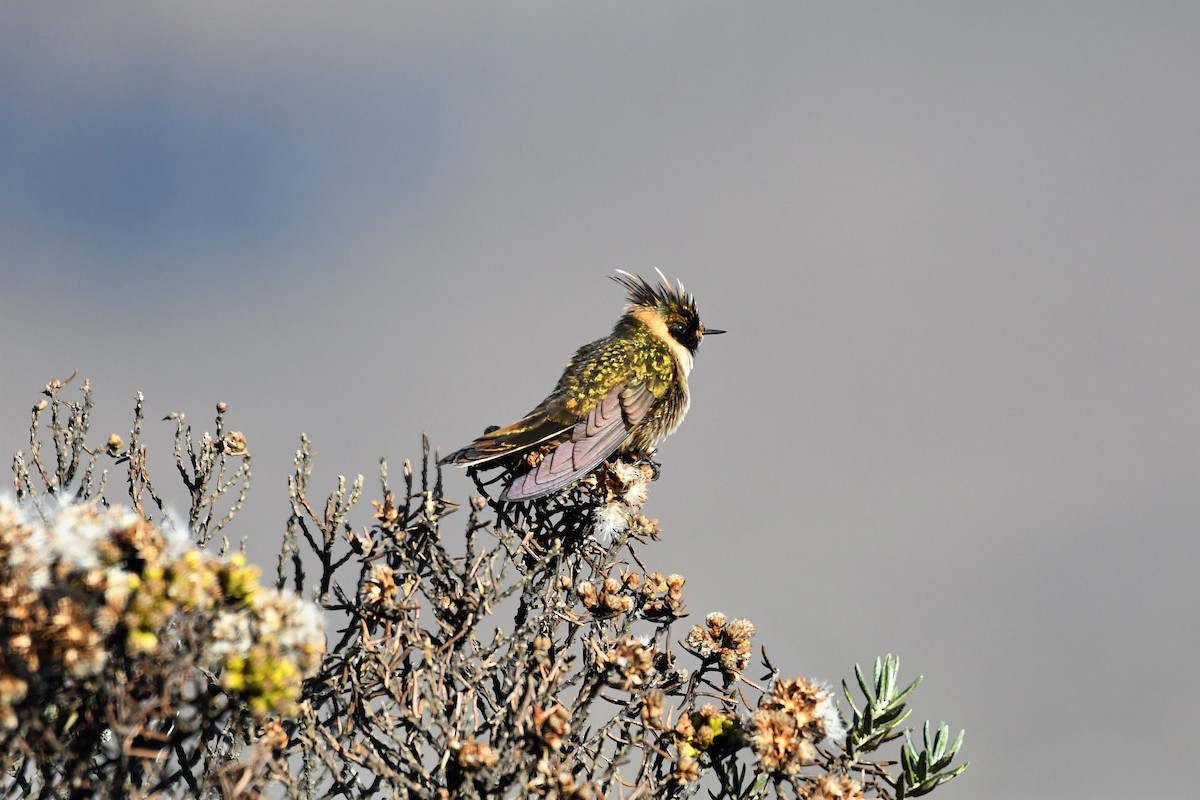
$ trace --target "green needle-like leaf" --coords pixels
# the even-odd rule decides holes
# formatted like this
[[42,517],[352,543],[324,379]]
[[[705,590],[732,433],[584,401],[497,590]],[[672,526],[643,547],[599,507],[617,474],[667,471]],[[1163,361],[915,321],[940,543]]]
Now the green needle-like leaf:
[[923,675],[919,675],[902,691],[897,696],[893,698],[893,702],[899,702],[903,700],[916,689],[923,679]]
[[948,739],[948,730],[944,723],[940,724],[937,729],[931,743],[929,735],[930,729],[928,721],[927,721],[924,728],[924,736],[926,749],[934,760],[941,758]]
[[881,713],[876,717],[877,725],[881,726],[893,727],[906,718],[911,711],[901,704],[900,706],[887,709]]
[[844,679],[842,682],[843,689],[843,693],[847,702],[853,711],[856,719],[862,715],[854,701],[847,683]]
[[[873,700],[874,696],[870,687],[867,682],[860,665],[855,664],[855,674],[861,690],[868,701]],[[876,685],[878,680],[879,667],[877,660],[875,675],[876,675]]]

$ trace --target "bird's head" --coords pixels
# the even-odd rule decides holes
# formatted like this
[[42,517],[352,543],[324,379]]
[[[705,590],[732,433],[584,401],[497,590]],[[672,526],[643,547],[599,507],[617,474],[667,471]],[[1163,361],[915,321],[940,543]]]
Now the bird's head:
[[[634,316],[646,322],[660,321],[666,334],[690,353],[694,354],[704,336],[726,333],[722,330],[706,328],[700,319],[693,296],[687,293],[681,281],[672,286],[662,272],[657,270],[661,281],[660,285],[654,286],[641,277],[618,269],[618,275],[612,278],[626,288],[630,304],[626,311],[626,316]],[[655,324],[650,324],[652,330],[660,327]]]

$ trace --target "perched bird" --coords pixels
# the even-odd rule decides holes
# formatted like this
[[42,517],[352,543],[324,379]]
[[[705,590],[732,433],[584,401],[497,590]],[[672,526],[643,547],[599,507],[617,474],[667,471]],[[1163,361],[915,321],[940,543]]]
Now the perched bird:
[[519,422],[487,432],[467,446],[443,458],[441,462],[465,466],[507,466],[516,472],[501,496],[501,501],[525,501],[543,496],[572,485],[614,454],[647,454],[682,422],[690,404],[688,377],[696,351],[703,337],[725,332],[707,328],[701,322],[693,299],[679,281],[673,288],[660,271],[661,285],[656,287],[640,277],[619,270],[613,278],[628,291],[629,304],[610,335],[581,347],[569,362],[552,393]]

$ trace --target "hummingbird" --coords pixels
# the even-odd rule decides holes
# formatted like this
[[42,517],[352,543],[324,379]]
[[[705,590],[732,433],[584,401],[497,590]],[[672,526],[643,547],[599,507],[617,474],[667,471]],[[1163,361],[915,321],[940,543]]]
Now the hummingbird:
[[655,287],[642,278],[621,270],[611,278],[627,290],[629,304],[609,335],[580,347],[566,366],[553,391],[521,420],[505,427],[490,430],[465,447],[444,457],[439,463],[473,467],[502,466],[513,468],[515,473],[500,497],[501,501],[520,502],[542,497],[572,485],[613,455],[632,454],[648,457],[655,447],[680,425],[690,405],[688,378],[696,352],[704,336],[720,334],[726,331],[705,328],[699,317],[694,299],[679,280],[673,287],[660,270],[661,284]]

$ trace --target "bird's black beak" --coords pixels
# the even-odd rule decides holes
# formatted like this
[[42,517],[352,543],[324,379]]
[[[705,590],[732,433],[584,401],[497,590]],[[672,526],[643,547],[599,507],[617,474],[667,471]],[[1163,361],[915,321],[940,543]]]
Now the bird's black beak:
[[719,329],[713,329],[705,328],[704,335],[717,335],[726,333],[727,331]]

